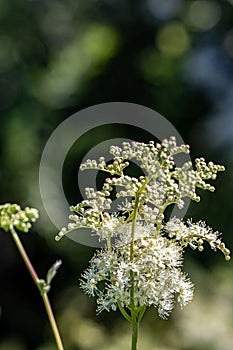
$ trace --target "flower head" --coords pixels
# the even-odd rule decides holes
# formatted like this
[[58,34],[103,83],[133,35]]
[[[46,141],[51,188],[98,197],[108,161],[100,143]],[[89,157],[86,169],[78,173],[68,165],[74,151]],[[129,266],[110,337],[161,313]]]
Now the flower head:
[[[191,301],[193,294],[193,285],[181,270],[182,262],[182,249],[178,243],[160,235],[155,229],[151,231],[151,237],[142,237],[135,240],[133,258],[130,253],[131,247],[130,242],[119,248],[105,249],[98,252],[92,259],[89,267],[82,276],[81,283],[82,290],[92,296],[97,295],[98,313],[104,310],[115,310],[119,303],[125,308],[130,308],[131,301],[130,297],[131,293],[131,274],[134,273],[134,302],[137,309],[146,305],[157,307],[160,316],[164,318],[168,317],[174,306],[176,300],[182,307]],[[143,225],[138,223],[138,230],[144,230]],[[128,237],[128,227],[125,227],[125,233]],[[104,289],[100,286],[103,281],[105,284]]]
[[6,231],[10,231],[8,230],[12,227],[14,227],[18,230],[24,232],[28,232],[31,227],[31,223],[35,222],[39,216],[38,211],[37,209],[26,207],[23,211],[19,205],[7,203],[3,205],[0,205],[0,227]]
[[[196,192],[196,187],[205,190],[214,191],[214,186],[207,181],[216,179],[217,173],[224,170],[224,166],[216,165],[212,162],[206,163],[203,158],[196,159],[194,170],[191,162],[186,162],[180,167],[176,167],[174,156],[182,152],[188,153],[190,148],[186,145],[177,146],[175,138],[171,137],[155,145],[152,141],[148,144],[136,142],[122,144],[122,148],[117,146],[110,146],[110,152],[113,156],[113,161],[108,165],[102,156],[99,161],[88,160],[80,167],[84,170],[90,168],[98,169],[109,174],[101,191],[97,191],[92,188],[86,188],[86,198],[79,204],[70,208],[75,213],[69,216],[73,222],[59,232],[56,238],[58,240],[68,232],[76,228],[85,227],[89,228],[97,234],[100,240],[107,240],[107,247],[97,252],[91,260],[89,268],[82,274],[81,287],[88,295],[97,297],[97,312],[115,310],[119,307],[122,313],[128,320],[130,316],[123,310],[128,310],[132,317],[140,317],[147,306],[153,306],[157,308],[160,316],[164,318],[168,317],[176,302],[182,307],[189,303],[193,296],[193,284],[182,270],[183,254],[187,245],[202,252],[204,241],[208,242],[212,249],[222,251],[228,261],[230,258],[230,251],[221,240],[219,232],[215,232],[202,221],[194,223],[190,220],[186,222],[174,217],[165,222],[165,211],[171,204],[175,204],[181,209],[184,204],[184,198],[188,197],[197,202],[201,199]],[[127,175],[127,168],[130,162],[135,160],[139,163],[145,175],[138,178]],[[112,201],[111,193],[114,188],[118,189],[116,197],[122,200],[117,211],[111,212]],[[114,246],[110,238],[114,238]]]

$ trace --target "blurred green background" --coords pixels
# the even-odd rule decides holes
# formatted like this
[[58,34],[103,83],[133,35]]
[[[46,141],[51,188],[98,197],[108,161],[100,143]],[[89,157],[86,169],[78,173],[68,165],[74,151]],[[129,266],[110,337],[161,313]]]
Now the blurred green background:
[[[42,205],[39,190],[38,173],[41,156],[46,142],[55,128],[64,120],[77,111],[95,104],[118,101],[140,104],[156,110],[174,125],[186,143],[191,144],[191,157],[204,156],[207,160],[226,165],[226,171],[216,180],[216,193],[202,193],[201,204],[191,204],[187,216],[197,220],[203,219],[216,230],[222,231],[228,246],[232,248],[233,173],[233,1],[172,0],[0,0],[0,18],[2,31],[0,35],[0,124],[0,203],[17,202],[23,207],[29,205],[40,209],[40,218],[28,235],[22,235],[22,240],[40,276],[45,276],[47,270],[57,258],[62,258],[63,264],[54,281],[50,296],[56,314],[66,350],[128,350],[130,346],[130,328],[117,312],[95,315],[95,302],[82,294],[78,287],[78,280],[93,253],[93,249],[76,243],[67,238],[58,243],[54,241],[57,230],[50,221]],[[185,267],[196,286],[195,298],[191,305],[182,310],[175,310],[168,321],[159,320],[156,310],[148,310],[140,331],[139,350],[230,350],[233,346],[233,279],[232,262],[226,263],[220,253],[213,254],[208,247],[203,253],[187,251]],[[9,235],[0,231],[0,350],[51,350],[55,348],[41,299]],[[107,130],[99,128],[92,133],[91,139],[94,144],[111,137],[122,137],[122,127],[114,125]],[[81,138],[80,149],[70,161],[74,162],[90,148],[89,138]],[[81,201],[73,195],[76,178],[66,184],[66,195],[72,201]],[[124,128],[125,136],[133,137],[135,130]],[[69,168],[64,170],[69,180]],[[138,131],[142,138],[147,137]]]

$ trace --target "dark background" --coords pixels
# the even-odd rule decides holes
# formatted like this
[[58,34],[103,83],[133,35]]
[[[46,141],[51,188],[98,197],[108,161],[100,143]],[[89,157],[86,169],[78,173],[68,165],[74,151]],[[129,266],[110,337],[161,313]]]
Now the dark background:
[[[191,159],[200,156],[226,166],[226,171],[216,180],[216,193],[202,193],[202,203],[191,205],[186,216],[197,220],[203,219],[213,228],[222,232],[228,246],[232,248],[233,173],[233,1],[137,0],[70,0],[66,1],[50,0],[0,0],[0,18],[2,31],[0,37],[0,126],[0,193],[1,203],[10,202],[40,208],[40,218],[29,234],[20,236],[38,273],[42,278],[55,260],[61,258],[63,263],[50,294],[66,349],[75,350],[119,350],[130,349],[130,328],[118,313],[104,313],[97,317],[95,313],[95,303],[80,292],[77,281],[93,253],[93,249],[64,238],[59,244],[54,241],[57,230],[49,220],[41,202],[38,179],[40,159],[45,145],[51,134],[60,123],[77,111],[99,103],[120,101],[140,104],[157,111],[173,124],[183,138],[191,147]],[[197,287],[193,303],[182,311],[176,310],[168,322],[160,320],[155,310],[149,310],[142,325],[140,340],[140,350],[184,350],[233,349],[233,281],[232,262],[226,263],[223,256],[206,248],[203,253],[186,251],[185,268]],[[1,230],[0,239],[0,350],[51,350],[55,347],[40,297],[9,235]],[[64,178],[64,184],[67,196],[71,202],[81,200],[73,189],[77,179],[72,179],[72,164],[94,145],[108,137],[122,137],[122,126],[114,125],[107,130],[101,127],[92,132],[91,137],[80,140],[80,151],[70,156]],[[135,130],[124,127],[124,137],[133,137]]]

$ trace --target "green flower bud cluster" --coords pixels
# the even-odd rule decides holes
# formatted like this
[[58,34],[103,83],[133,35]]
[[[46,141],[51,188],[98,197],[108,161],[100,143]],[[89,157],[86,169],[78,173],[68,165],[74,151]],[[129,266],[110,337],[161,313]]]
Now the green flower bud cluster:
[[0,205],[0,226],[3,230],[8,231],[9,231],[11,227],[13,227],[20,231],[24,232],[28,232],[32,225],[31,224],[37,220],[39,216],[38,211],[37,209],[26,207],[23,211],[19,205],[7,203],[3,205]]

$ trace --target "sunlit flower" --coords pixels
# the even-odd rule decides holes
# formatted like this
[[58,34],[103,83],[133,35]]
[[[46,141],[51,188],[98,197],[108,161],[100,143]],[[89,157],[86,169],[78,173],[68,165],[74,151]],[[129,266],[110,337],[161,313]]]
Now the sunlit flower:
[[[97,312],[115,310],[119,307],[124,317],[133,322],[140,319],[148,306],[155,306],[158,310],[159,316],[166,319],[170,314],[176,302],[182,307],[190,303],[193,297],[194,286],[182,269],[184,249],[189,246],[202,252],[204,241],[208,243],[213,250],[219,249],[225,256],[226,260],[230,260],[230,251],[221,240],[219,232],[213,230],[202,221],[194,223],[190,220],[186,222],[174,217],[165,222],[165,212],[168,206],[175,204],[181,209],[184,204],[184,196],[198,202],[201,198],[196,192],[196,187],[205,190],[214,191],[214,187],[206,181],[215,180],[218,172],[223,171],[224,167],[211,162],[207,164],[203,158],[196,159],[194,170],[191,162],[186,162],[180,167],[176,167],[173,156],[182,152],[188,153],[190,148],[186,145],[177,146],[175,138],[171,136],[169,140],[164,139],[160,145],[152,142],[148,144],[135,142],[122,144],[122,148],[115,146],[110,146],[110,152],[114,157],[112,163],[107,163],[102,156],[99,161],[88,160],[81,166],[82,170],[92,168],[104,171],[111,175],[106,179],[101,191],[96,191],[92,188],[86,188],[86,199],[79,204],[70,208],[75,213],[69,216],[73,222],[59,232],[56,238],[58,240],[68,232],[81,227],[87,227],[97,234],[100,240],[107,241],[106,247],[98,251],[91,260],[89,268],[83,273],[81,280],[81,287],[88,295],[97,297]],[[136,160],[140,163],[145,175],[138,178],[127,175],[126,169],[130,162]],[[118,211],[111,212],[112,201],[110,197],[112,190],[116,187],[120,189],[117,193],[117,198],[121,198],[122,202],[118,207]],[[114,237],[114,245],[110,241]]]

